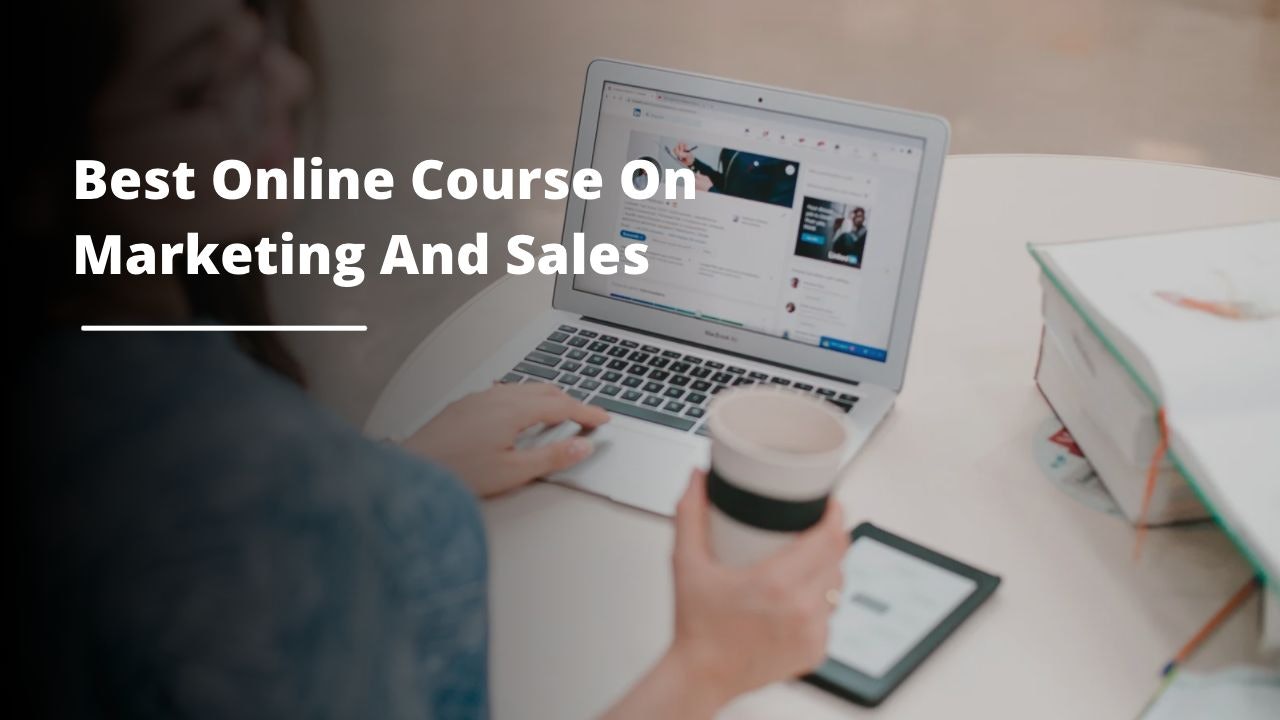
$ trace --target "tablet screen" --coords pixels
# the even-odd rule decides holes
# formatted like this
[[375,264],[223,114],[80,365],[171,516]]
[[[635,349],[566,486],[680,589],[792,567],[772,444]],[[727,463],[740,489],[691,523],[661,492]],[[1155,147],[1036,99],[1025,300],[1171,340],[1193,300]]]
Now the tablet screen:
[[882,677],[933,631],[979,587],[975,580],[867,536],[856,537],[842,565],[845,581],[840,603],[833,615],[830,628],[828,651],[829,658],[874,678]]

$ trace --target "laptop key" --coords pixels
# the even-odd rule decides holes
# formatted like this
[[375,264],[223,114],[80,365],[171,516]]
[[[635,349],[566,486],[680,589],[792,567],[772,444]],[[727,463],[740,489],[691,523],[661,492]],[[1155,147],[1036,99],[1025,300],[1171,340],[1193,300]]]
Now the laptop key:
[[664,381],[669,377],[670,373],[664,370],[654,370],[650,373],[649,377],[654,380],[659,381]]
[[569,336],[567,333],[561,332],[554,332],[549,335],[547,339],[552,342],[561,343],[565,341]]
[[833,397],[836,395],[835,391],[827,388],[818,388],[815,392],[819,395],[825,397]]
[[610,370],[603,373],[602,379],[606,382],[616,382],[622,378],[621,374],[615,371]]
[[657,393],[662,391],[663,387],[661,383],[652,381],[645,384],[643,389],[647,392],[652,393]]
[[826,398],[827,402],[840,408],[846,413],[852,410],[852,404],[843,401]]
[[859,397],[848,393],[841,393],[838,398],[842,401],[850,403],[854,403],[858,401]]
[[755,385],[755,381],[750,379],[743,378],[739,378],[733,382],[733,386]]
[[587,357],[587,352],[577,349],[573,349],[568,352],[567,357],[574,360],[579,360],[583,359]]
[[640,347],[639,343],[629,340],[621,340],[620,343],[621,347],[625,349],[634,349]]
[[729,366],[727,369],[728,372],[737,375],[742,375],[746,372],[745,368],[737,366]]
[[597,376],[601,373],[601,369],[598,367],[589,365],[582,368],[579,372],[584,376],[593,378]]
[[652,395],[647,395],[642,402],[643,405],[651,407],[656,407],[662,405],[662,399],[660,396]]
[[697,365],[702,363],[702,359],[698,357],[686,354],[682,359],[686,362]]
[[669,358],[659,357],[653,357],[649,362],[650,365],[656,368],[665,368],[670,362]]
[[533,376],[548,380],[554,379],[560,374],[556,370],[536,364],[525,362],[521,362],[516,365],[514,370],[524,374]]
[[622,370],[626,370],[629,366],[627,362],[622,360],[614,360],[609,362],[607,366],[610,370],[620,371]]
[[663,409],[669,412],[678,413],[682,411],[685,406],[681,403],[672,400],[665,405]]
[[577,372],[581,367],[581,363],[574,361],[564,361],[559,367],[562,371],[569,372]]
[[627,376],[622,382],[623,385],[627,387],[634,388],[638,387],[642,384],[642,380],[638,377],[634,376]]
[[602,341],[610,344],[617,343],[619,339],[617,337],[609,335],[601,335],[599,339]]
[[588,330],[581,330],[578,334],[583,337],[589,338],[593,339],[598,337],[598,333]]
[[539,364],[549,366],[555,366],[559,361],[558,357],[537,351],[533,351],[526,355],[525,360]]
[[628,367],[627,372],[630,374],[638,376],[643,376],[648,369],[646,366],[639,364],[635,364]]
[[680,430],[690,430],[696,422],[689,418],[680,417],[661,412],[651,410],[645,407],[624,403],[597,395],[589,403],[611,412],[667,426]]
[[588,346],[588,350],[595,353],[600,353],[605,351],[609,348],[609,344],[601,341],[594,341]]
[[672,359],[678,359],[681,357],[681,353],[672,350],[662,351],[662,356]]
[[574,347],[582,347],[588,345],[589,341],[583,334],[577,336],[570,339],[567,344]]
[[675,387],[668,387],[666,391],[663,393],[665,397],[669,398],[676,399],[680,398],[684,393],[682,389]]
[[728,383],[734,379],[734,376],[726,372],[717,372],[711,377],[712,381],[723,384]]
[[607,357],[603,355],[597,354],[593,354],[588,357],[587,362],[594,365],[602,365],[607,361]]
[[551,342],[542,342],[537,346],[537,350],[556,355],[562,355],[569,349],[562,345]]
[[571,386],[577,383],[581,378],[580,376],[570,373],[564,373],[559,377],[558,382],[564,385]]
[[621,389],[618,385],[606,384],[600,390],[601,395],[614,396],[618,395]]
[[628,355],[628,349],[622,346],[616,346],[607,351],[608,356],[616,358],[622,358]]
[[601,382],[589,379],[583,379],[578,385],[579,389],[586,391],[593,391],[600,387]]
[[678,373],[685,373],[689,371],[692,366],[688,362],[678,361],[680,362],[674,362],[670,367],[670,371]]
[[647,353],[654,354],[660,352],[660,348],[650,345],[643,345],[641,349]]
[[701,418],[705,413],[703,408],[694,406],[689,408],[685,413],[686,416],[696,418]]
[[706,361],[705,366],[714,370],[720,370],[725,368],[725,365],[723,363],[716,361]]
[[621,397],[625,400],[633,402],[642,398],[643,397],[643,393],[633,390],[626,390]]
[[562,332],[570,334],[577,332],[577,328],[572,326],[561,324],[558,329]]
[[688,376],[682,375],[676,375],[669,380],[669,383],[676,386],[681,387],[688,385],[691,380]]
[[801,383],[797,382],[799,383],[795,383],[793,387],[798,390],[807,391],[811,391],[815,388],[813,385],[805,383]]
[[711,390],[711,394],[713,395],[717,394],[722,391],[727,387],[723,385],[715,385]]
[[711,383],[704,380],[695,380],[690,386],[691,390],[701,392],[711,389]]
[[627,359],[633,362],[640,363],[646,362],[649,358],[650,354],[639,351],[635,351],[630,354]]
[[695,392],[691,393],[685,398],[688,403],[696,405],[700,405],[707,400],[707,396],[701,393]]
[[590,394],[577,389],[568,389],[566,392],[569,396],[581,402],[585,402]]
[[524,378],[520,374],[513,372],[509,372],[499,381],[504,384],[519,384]]
[[767,380],[769,376],[763,372],[752,371],[746,376],[754,380],[761,381]]
[[787,379],[779,377],[773,377],[770,381],[771,383],[782,386],[791,386],[791,381]]
[[713,371],[707,367],[694,367],[690,373],[691,376],[697,378],[706,378],[711,375]]

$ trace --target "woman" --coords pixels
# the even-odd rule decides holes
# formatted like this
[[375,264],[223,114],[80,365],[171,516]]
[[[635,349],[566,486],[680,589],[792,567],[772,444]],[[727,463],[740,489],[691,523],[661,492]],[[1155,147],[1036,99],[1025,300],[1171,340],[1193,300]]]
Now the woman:
[[[25,605],[19,632],[29,700],[58,717],[484,717],[487,713],[486,547],[475,498],[501,493],[585,458],[591,446],[575,439],[537,450],[514,450],[516,435],[533,424],[573,419],[590,428],[609,418],[547,386],[499,386],[452,405],[397,448],[369,441],[313,403],[301,390],[298,366],[272,337],[195,333],[85,334],[81,322],[264,322],[267,318],[261,286],[238,278],[76,278],[68,249],[75,233],[121,233],[128,242],[166,242],[193,230],[212,243],[269,233],[291,212],[286,202],[219,201],[206,185],[193,200],[71,202],[72,160],[87,157],[137,169],[189,163],[206,183],[213,163],[235,157],[257,166],[280,166],[295,154],[296,117],[309,90],[310,72],[297,53],[287,12],[225,0],[123,0],[34,9],[49,15],[16,40],[28,66],[19,90],[34,110],[17,120],[19,187],[12,210],[23,262],[46,270],[26,330],[30,352],[19,399],[28,432],[18,438],[26,550],[21,554]],[[845,539],[838,510],[779,555],[747,570],[720,567],[707,550],[703,480],[694,476],[678,511],[675,558],[676,620],[672,645],[649,673],[608,713],[610,717],[708,717],[729,699],[759,685],[800,674],[822,660],[830,588],[837,586]]]

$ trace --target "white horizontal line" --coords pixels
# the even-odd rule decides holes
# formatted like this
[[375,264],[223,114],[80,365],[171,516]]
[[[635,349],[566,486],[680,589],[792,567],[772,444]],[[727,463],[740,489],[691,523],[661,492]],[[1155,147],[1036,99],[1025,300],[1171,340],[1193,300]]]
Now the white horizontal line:
[[80,329],[84,332],[364,332],[368,330],[367,325],[221,325],[200,324],[196,325],[82,325]]

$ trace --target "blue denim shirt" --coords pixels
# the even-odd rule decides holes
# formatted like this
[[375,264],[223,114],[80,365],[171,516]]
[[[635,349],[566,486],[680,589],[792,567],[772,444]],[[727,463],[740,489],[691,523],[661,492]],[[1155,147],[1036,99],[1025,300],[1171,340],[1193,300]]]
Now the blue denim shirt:
[[38,594],[50,628],[42,631],[54,667],[65,716],[151,718],[474,718],[487,716],[486,548],[476,501],[447,472],[369,440],[313,403],[301,390],[244,356],[224,334],[84,334],[56,337],[41,353],[35,383],[43,395],[51,452],[41,453],[38,500],[31,509],[39,537]]

